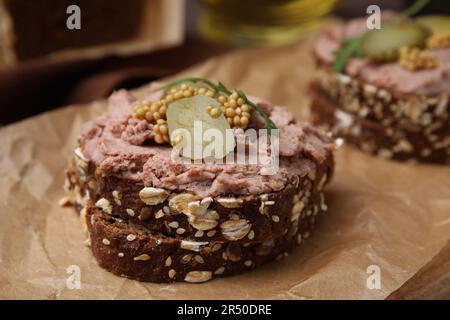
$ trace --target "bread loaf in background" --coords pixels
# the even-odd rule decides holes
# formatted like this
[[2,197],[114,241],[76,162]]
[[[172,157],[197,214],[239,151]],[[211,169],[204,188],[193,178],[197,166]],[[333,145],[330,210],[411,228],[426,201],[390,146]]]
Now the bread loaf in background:
[[[176,44],[181,41],[183,32],[184,1],[170,0],[131,0],[127,1],[115,0],[36,0],[32,1],[22,0],[0,0],[0,65],[8,65],[15,64],[21,61],[43,57],[55,59],[69,59],[96,58],[111,54],[117,54],[124,55],[147,51],[157,48]],[[70,5],[77,5],[81,12],[81,29],[70,30],[67,26],[67,19],[72,15],[66,11]]]

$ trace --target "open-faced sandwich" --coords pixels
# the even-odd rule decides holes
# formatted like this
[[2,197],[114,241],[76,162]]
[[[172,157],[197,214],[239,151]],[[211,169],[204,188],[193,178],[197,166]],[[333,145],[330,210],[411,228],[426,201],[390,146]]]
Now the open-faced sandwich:
[[363,150],[384,158],[402,160],[409,160],[445,164],[450,162],[450,129],[449,106],[450,84],[450,16],[428,16],[412,19],[403,14],[395,14],[391,12],[382,12],[381,29],[368,30],[365,18],[350,20],[322,33],[314,44],[314,53],[319,66],[320,75],[312,87],[313,95],[312,110],[314,123],[323,125],[352,144]]
[[202,282],[218,277],[242,273],[269,261],[283,258],[297,245],[307,238],[318,215],[326,210],[323,189],[332,177],[334,141],[310,125],[297,122],[291,113],[285,109],[253,97],[247,97],[241,90],[230,90],[222,84],[199,78],[180,79],[160,87],[152,85],[145,99],[137,99],[125,90],[115,92],[109,99],[107,112],[85,125],[67,172],[67,202],[73,203],[79,211],[93,253],[101,267],[118,275],[142,281],[163,282],[183,281]]

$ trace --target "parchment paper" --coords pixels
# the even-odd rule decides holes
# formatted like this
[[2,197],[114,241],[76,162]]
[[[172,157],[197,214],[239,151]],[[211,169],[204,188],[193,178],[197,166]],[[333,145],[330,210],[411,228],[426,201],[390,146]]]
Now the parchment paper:
[[[377,159],[345,146],[341,147],[336,154],[337,171],[326,193],[330,209],[319,221],[311,237],[284,261],[272,263],[249,273],[196,285],[184,283],[168,284],[141,283],[114,276],[98,267],[88,248],[83,244],[84,236],[77,216],[71,208],[61,208],[56,204],[62,195],[63,172],[76,140],[81,124],[104,110],[105,102],[69,107],[52,112],[0,129],[0,298],[97,299],[129,298],[148,299],[323,299],[330,298],[383,299],[412,276],[446,244],[450,234],[450,167],[399,163]],[[235,52],[206,62],[184,73],[209,77],[286,106],[302,118],[307,117],[307,84],[314,71],[307,41],[292,46]],[[68,289],[66,282],[70,275],[66,269],[72,265],[79,266],[81,273],[81,289]],[[381,272],[381,289],[368,289],[368,266],[378,266]],[[1,108],[14,108],[13,103]]]

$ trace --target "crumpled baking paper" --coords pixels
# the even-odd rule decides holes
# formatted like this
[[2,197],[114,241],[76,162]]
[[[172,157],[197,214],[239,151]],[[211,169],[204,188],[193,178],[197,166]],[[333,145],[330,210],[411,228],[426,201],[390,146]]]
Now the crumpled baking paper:
[[[344,145],[336,153],[336,173],[326,192],[329,210],[320,218],[312,235],[287,258],[242,275],[214,280],[203,284],[176,283],[172,284],[142,283],[114,276],[98,267],[88,247],[84,245],[84,235],[78,218],[73,209],[58,207],[58,201],[63,195],[62,187],[67,160],[73,149],[82,123],[105,110],[105,102],[67,107],[0,128],[0,298],[7,299],[241,299],[383,299],[398,288],[424,265],[446,244],[450,234],[450,167],[401,163],[377,159]],[[235,52],[210,60],[183,73],[211,78],[287,107],[303,120],[307,118],[308,84],[314,72],[308,39],[295,45]],[[143,88],[134,92],[138,95],[144,92]]]

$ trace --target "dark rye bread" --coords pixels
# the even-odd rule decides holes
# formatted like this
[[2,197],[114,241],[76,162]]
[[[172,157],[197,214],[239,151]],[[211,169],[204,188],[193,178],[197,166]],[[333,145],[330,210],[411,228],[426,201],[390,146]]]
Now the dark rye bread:
[[[185,240],[208,241],[257,242],[282,236],[287,233],[294,220],[304,216],[314,216],[318,213],[317,202],[324,206],[322,191],[331,178],[333,171],[333,159],[331,151],[325,161],[317,165],[315,170],[304,176],[295,176],[286,186],[283,190],[261,195],[249,195],[227,194],[213,199],[207,210],[217,211],[216,219],[206,221],[205,226],[189,219],[188,215],[177,211],[172,204],[173,198],[187,193],[172,192],[163,202],[153,205],[149,205],[143,202],[139,195],[144,186],[122,177],[101,174],[92,162],[85,162],[76,153],[67,173],[68,183],[67,188],[73,199],[81,207],[89,200],[102,210],[104,215],[122,219],[128,222],[142,226],[151,231],[160,233],[171,237],[182,236]],[[235,203],[220,203],[221,199],[236,199]]]
[[440,164],[450,164],[450,126],[441,127],[431,133],[433,135],[428,134],[426,130],[409,130],[396,127],[384,126],[378,122],[360,117],[342,110],[338,108],[338,103],[323,92],[315,90],[311,107],[313,123],[323,126],[327,130],[331,130],[335,135],[343,138],[349,143],[365,151],[383,158],[404,161],[417,161]]
[[[120,276],[142,281],[159,282],[167,282],[184,281],[194,283],[204,282],[216,277],[234,275],[251,270],[267,262],[284,258],[298,244],[309,237],[311,228],[316,218],[312,215],[299,220],[298,224],[294,222],[285,235],[262,242],[243,243],[229,242],[215,242],[187,241],[181,238],[168,237],[159,233],[151,232],[143,226],[105,215],[101,210],[88,203],[81,217],[86,218],[87,230],[89,234],[92,251],[100,266],[108,271]],[[321,210],[317,203],[319,213]]]

